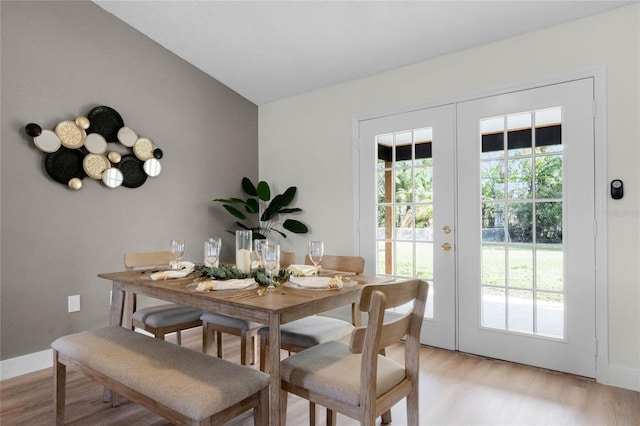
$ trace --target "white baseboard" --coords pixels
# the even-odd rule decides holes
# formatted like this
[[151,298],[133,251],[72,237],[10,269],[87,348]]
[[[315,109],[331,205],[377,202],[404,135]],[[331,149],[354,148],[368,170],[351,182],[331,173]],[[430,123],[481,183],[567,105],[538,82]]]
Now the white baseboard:
[[[29,354],[5,360],[0,361],[0,380],[4,380],[52,367],[53,365],[53,356],[52,349],[48,349],[43,351]],[[153,335],[143,330],[136,329],[137,332],[151,336]]]
[[640,392],[640,370],[617,365],[609,365],[608,372],[608,378],[609,382],[608,385],[619,387]]
[[18,357],[0,361],[0,380],[4,380],[25,374],[52,367],[53,363],[53,357],[52,350],[48,349],[40,352],[33,353]]

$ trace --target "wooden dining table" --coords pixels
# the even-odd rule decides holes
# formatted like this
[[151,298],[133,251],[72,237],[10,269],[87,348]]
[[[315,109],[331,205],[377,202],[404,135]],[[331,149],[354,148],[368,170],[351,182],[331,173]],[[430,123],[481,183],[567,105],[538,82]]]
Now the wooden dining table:
[[148,271],[129,271],[101,273],[97,276],[112,281],[112,298],[110,310],[110,325],[130,326],[124,322],[133,312],[125,312],[125,304],[131,309],[130,304],[125,303],[127,293],[144,295],[184,305],[260,323],[269,326],[269,350],[267,361],[270,377],[270,425],[280,425],[280,350],[271,349],[281,347],[280,326],[298,319],[327,311],[338,307],[355,303],[359,298],[362,284],[382,282],[380,278],[357,275],[350,278],[341,289],[305,289],[289,287],[284,285],[273,291],[263,293],[255,288],[238,290],[196,291],[196,277],[190,276],[183,278],[153,281]]

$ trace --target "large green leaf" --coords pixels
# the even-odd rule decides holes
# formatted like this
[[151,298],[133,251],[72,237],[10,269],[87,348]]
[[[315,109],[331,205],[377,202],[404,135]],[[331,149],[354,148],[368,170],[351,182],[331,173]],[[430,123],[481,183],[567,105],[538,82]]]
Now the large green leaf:
[[273,228],[271,230],[272,232],[276,232],[282,236],[283,238],[287,238],[287,235],[277,229]]
[[257,192],[255,187],[254,185],[249,178],[245,177],[243,177],[242,182],[242,187],[244,192],[251,196],[257,196]]
[[275,196],[264,211],[260,220],[263,221],[267,221],[271,219],[281,208],[283,206],[282,201],[283,203],[283,195],[280,194]]
[[232,203],[244,203],[245,201],[241,199],[237,198],[231,198],[227,199],[214,199],[213,202]]
[[287,214],[291,213],[300,212],[303,210],[299,208],[283,208],[285,209],[280,209],[278,212],[278,214]]
[[282,206],[285,206],[290,204],[293,200],[296,194],[297,188],[293,186],[291,186],[282,194],[283,198],[282,202]]
[[258,182],[257,191],[257,195],[259,199],[266,202],[270,200],[271,198],[270,188],[267,182],[263,181]]
[[246,217],[243,213],[232,206],[227,204],[224,204],[223,206],[229,213],[235,217],[243,220],[247,218]]
[[245,204],[245,208],[248,213],[255,214],[259,212],[259,204],[257,200],[253,198],[251,198],[247,200]]
[[283,226],[286,229],[294,233],[302,234],[308,232],[308,228],[306,225],[299,221],[292,219],[288,219],[284,221]]
[[252,238],[253,240],[260,239],[266,239],[266,236],[259,232],[255,231],[253,232],[252,233]]

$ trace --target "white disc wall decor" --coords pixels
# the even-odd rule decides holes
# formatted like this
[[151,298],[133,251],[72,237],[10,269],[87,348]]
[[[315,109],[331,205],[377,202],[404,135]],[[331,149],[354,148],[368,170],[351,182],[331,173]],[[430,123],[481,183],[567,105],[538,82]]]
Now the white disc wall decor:
[[155,177],[159,175],[161,173],[162,169],[161,163],[156,159],[154,158],[150,158],[152,159],[149,159],[144,162],[143,169],[147,175],[151,177]]
[[[43,165],[47,175],[53,180],[64,185],[71,190],[77,191],[83,187],[83,178],[87,177],[102,181],[104,185],[110,188],[120,187],[137,188],[144,184],[148,176],[155,177],[161,173],[162,166],[159,160],[163,157],[163,152],[148,138],[139,136],[134,130],[124,125],[124,121],[117,111],[107,106],[98,106],[93,108],[85,115],[78,115],[75,119],[60,121],[53,130],[43,130],[38,123],[29,123],[25,125],[25,133],[32,138],[37,149],[46,154]],[[128,152],[124,153],[122,148],[114,149],[109,147],[110,142],[126,148]]]

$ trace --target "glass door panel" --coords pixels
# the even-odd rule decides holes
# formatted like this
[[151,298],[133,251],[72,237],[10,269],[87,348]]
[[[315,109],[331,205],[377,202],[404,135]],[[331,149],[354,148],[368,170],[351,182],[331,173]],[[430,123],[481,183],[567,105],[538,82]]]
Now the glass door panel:
[[[454,169],[454,107],[450,105],[360,122],[360,254],[365,256],[368,273],[400,279],[416,277],[429,282],[429,289],[423,331],[423,343],[451,349],[455,348],[455,252],[439,249],[445,242],[451,246],[454,242],[452,233],[441,230],[446,226],[453,229],[455,180]],[[370,181],[368,177],[371,165],[375,165],[375,179]],[[375,182],[375,192],[371,192],[370,182]],[[373,265],[373,270],[368,269],[368,265]],[[370,247],[377,248],[372,253]]]

